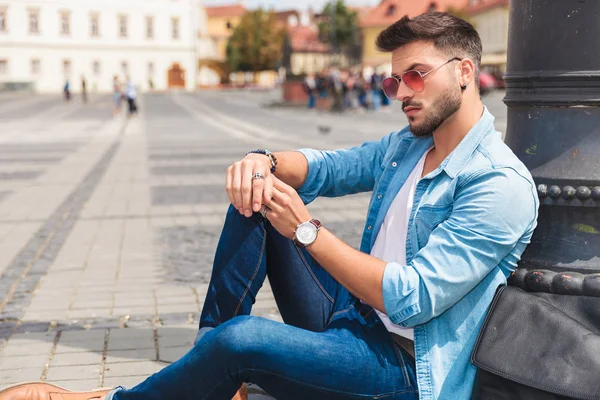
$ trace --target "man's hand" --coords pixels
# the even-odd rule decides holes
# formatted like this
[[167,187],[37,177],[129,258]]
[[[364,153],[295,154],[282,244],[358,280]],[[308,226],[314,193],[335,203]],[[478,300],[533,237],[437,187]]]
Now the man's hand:
[[[226,189],[230,202],[239,212],[249,218],[253,214],[251,213],[260,211],[262,204],[271,199],[273,190],[273,176],[270,171],[271,165],[269,158],[264,155],[251,153],[228,168],[226,178]],[[263,179],[252,179],[253,174],[258,172],[266,177]]]
[[306,222],[312,219],[310,213],[295,189],[285,183],[274,176],[273,178],[272,198],[265,199],[264,204],[269,208],[266,213],[266,217],[277,231],[288,239],[293,239],[296,228],[299,224]]

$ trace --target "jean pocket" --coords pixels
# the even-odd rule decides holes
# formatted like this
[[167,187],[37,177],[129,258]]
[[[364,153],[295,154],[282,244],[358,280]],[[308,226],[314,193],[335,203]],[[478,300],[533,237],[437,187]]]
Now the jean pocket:
[[354,305],[350,305],[349,307],[335,312],[330,316],[329,320],[326,325],[325,329],[327,329],[331,323],[342,318],[347,318],[349,314],[356,311]]
[[390,338],[397,359],[401,374],[403,380],[404,378],[405,388],[409,391],[416,391],[417,386],[416,381],[416,368],[414,358],[405,350],[401,346],[397,344]]

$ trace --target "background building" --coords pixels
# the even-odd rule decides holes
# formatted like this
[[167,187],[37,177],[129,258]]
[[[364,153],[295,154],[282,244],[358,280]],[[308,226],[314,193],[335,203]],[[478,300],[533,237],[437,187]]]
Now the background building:
[[204,7],[201,17],[206,23],[206,28],[200,30],[199,37],[204,46],[205,50],[201,53],[199,58],[200,78],[199,86],[212,86],[227,82],[229,78],[230,69],[226,61],[226,53],[227,43],[235,28],[247,11],[243,4],[233,4],[235,5]]
[[0,3],[0,83],[7,85],[30,85],[40,92],[61,92],[66,79],[70,80],[72,90],[76,92],[81,89],[81,81],[84,77],[89,91],[112,91],[112,77],[116,75],[123,81],[128,73],[141,90],[153,88],[159,90],[170,88],[194,89],[196,84],[198,12],[201,6],[200,0],[68,0],[38,1],[30,0],[5,0]]
[[482,65],[482,69],[493,74],[497,78],[501,78],[504,74],[506,70],[508,39],[509,11],[509,0],[470,0],[467,10],[471,21],[477,29],[481,38],[483,46]]

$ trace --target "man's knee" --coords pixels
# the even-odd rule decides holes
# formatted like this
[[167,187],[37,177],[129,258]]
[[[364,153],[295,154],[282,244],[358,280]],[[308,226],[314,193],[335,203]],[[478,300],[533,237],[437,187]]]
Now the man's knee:
[[214,350],[223,355],[237,358],[254,357],[258,356],[266,352],[269,346],[268,333],[272,326],[275,322],[258,317],[252,316],[238,316],[221,325],[213,331],[215,335],[213,339]]

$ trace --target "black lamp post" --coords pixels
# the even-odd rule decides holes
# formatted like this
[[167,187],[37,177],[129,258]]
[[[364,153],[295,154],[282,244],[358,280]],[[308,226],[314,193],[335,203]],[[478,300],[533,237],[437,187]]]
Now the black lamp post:
[[[480,369],[473,399],[500,400],[531,400],[600,399],[600,292],[600,39],[600,0],[511,0],[505,102],[508,107],[507,143],[530,170],[535,181],[540,201],[538,227],[504,293],[512,293],[512,308],[501,306],[510,302],[499,293],[485,324],[473,357]],[[508,319],[514,328],[506,327]]]

